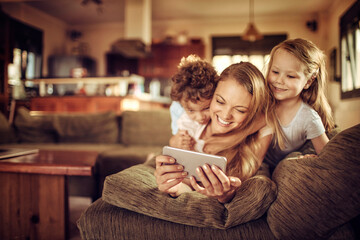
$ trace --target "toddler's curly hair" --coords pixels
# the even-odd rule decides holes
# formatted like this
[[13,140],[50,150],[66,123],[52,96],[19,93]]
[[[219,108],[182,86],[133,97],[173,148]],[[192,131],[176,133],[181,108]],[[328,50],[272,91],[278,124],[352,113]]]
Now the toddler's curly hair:
[[209,63],[202,59],[196,55],[189,55],[187,58],[183,57],[178,67],[178,71],[172,78],[171,99],[175,101],[189,101],[195,102],[201,99],[212,99],[215,90],[219,79],[219,77],[214,67]]

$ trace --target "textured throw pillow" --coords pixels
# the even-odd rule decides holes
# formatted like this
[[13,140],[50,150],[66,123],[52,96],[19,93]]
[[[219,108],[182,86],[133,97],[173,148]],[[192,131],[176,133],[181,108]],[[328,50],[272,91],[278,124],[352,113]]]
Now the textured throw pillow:
[[51,116],[31,116],[28,109],[21,107],[17,111],[14,123],[15,128],[20,142],[31,143],[51,143],[56,142],[56,136],[55,131],[53,127],[52,120]]
[[182,224],[200,227],[211,227],[221,229],[229,228],[261,217],[266,211],[276,195],[276,186],[270,179],[264,176],[256,176],[244,182],[234,198],[229,204],[220,204],[217,200],[207,197],[196,192],[185,193],[176,198],[172,198],[168,195],[158,190],[154,175],[154,168],[143,164],[134,166],[116,174],[108,176],[105,181],[102,199],[108,203],[123,208],[139,213],[161,219]]
[[334,230],[360,215],[360,133],[360,124],[343,131],[330,140],[318,157],[293,160],[284,160],[278,165],[273,174],[273,179],[276,183],[278,187],[278,194],[277,198],[268,210],[267,220],[270,228],[275,236],[280,239],[317,239],[328,238],[332,234]]
[[53,116],[53,123],[57,133],[59,142],[70,142],[93,143],[116,143],[118,140],[118,126],[116,117],[115,113],[111,112],[106,113],[92,114],[57,114]]
[[129,145],[168,145],[169,140],[171,136],[171,129],[170,125],[171,123],[170,114],[168,110],[159,110],[155,111],[139,111],[135,112],[131,111],[126,111],[122,113],[122,143]]

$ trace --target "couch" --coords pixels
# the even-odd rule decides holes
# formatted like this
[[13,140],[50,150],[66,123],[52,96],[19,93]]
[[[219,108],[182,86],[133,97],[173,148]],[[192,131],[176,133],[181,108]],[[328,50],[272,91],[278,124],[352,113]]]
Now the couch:
[[[102,197],[87,208],[78,221],[78,226],[82,239],[268,239],[360,239],[360,216],[360,124],[342,131],[333,137],[318,156],[299,159],[291,158],[303,152],[292,153],[277,165],[272,175],[265,174],[266,170],[243,182],[231,203],[223,204],[195,192],[185,193],[175,199],[157,190],[154,174],[154,160],[125,169],[118,173],[107,176],[104,185]],[[301,149],[308,154],[308,149]],[[262,169],[267,169],[265,164]]]
[[0,113],[0,148],[32,148],[58,150],[81,150],[96,151],[99,153],[94,171],[94,177],[88,177],[72,176],[68,178],[69,182],[69,194],[71,195],[92,197],[95,200],[100,197],[104,180],[106,176],[120,171],[133,165],[145,162],[149,155],[160,152],[163,146],[167,145],[171,136],[170,123],[170,115],[167,109],[162,110],[142,111],[124,111],[120,117],[112,112],[99,113],[95,114],[40,114],[32,115],[28,109],[24,108],[19,108],[16,113],[13,124],[9,124],[4,115]]

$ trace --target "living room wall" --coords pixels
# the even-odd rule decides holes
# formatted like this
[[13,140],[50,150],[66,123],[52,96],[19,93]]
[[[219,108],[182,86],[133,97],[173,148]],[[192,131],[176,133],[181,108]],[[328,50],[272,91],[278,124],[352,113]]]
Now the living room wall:
[[[360,98],[341,99],[341,92],[340,83],[332,80],[329,82],[328,91],[329,100],[334,113],[334,117],[336,122],[340,128],[345,129],[360,123]],[[337,75],[340,76],[339,43],[339,20],[343,13],[357,1],[355,0],[339,0],[334,2],[334,3],[326,15],[322,17],[321,24],[327,26],[327,30],[323,37],[324,41],[324,49],[328,56],[333,49],[337,49]]]

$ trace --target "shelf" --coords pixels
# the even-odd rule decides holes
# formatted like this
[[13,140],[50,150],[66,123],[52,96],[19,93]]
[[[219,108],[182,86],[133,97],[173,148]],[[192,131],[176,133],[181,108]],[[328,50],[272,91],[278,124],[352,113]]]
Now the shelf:
[[123,90],[117,95],[122,96],[127,94],[128,85],[130,84],[143,85],[145,80],[143,76],[132,74],[128,77],[98,77],[76,78],[49,78],[37,79],[27,80],[25,83],[26,85],[31,84],[39,84],[39,92],[40,96],[46,96],[46,85],[53,84],[51,85],[72,84],[76,84],[80,86],[89,85],[118,85],[119,89]]
[[45,83],[46,84],[76,84],[80,83],[95,84],[115,84],[120,82],[125,81],[129,83],[134,83],[143,84],[144,82],[144,78],[138,75],[133,74],[128,77],[98,77],[76,78],[51,78],[35,79],[25,81],[27,82],[31,82],[35,84]]

